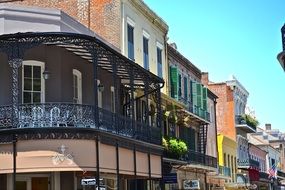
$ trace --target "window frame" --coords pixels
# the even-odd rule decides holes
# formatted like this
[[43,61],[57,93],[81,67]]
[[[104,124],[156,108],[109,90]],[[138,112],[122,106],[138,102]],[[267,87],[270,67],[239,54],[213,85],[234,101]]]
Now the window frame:
[[[134,39],[135,33],[135,22],[129,17],[127,17],[126,32],[126,41],[127,57],[132,60],[135,61],[135,37]],[[129,38],[129,27],[132,28],[132,53],[131,51],[130,53]],[[131,53],[133,57],[131,57]]]
[[[41,93],[40,99],[41,99],[40,103],[44,103],[45,101],[45,81],[43,77],[44,67],[45,69],[45,63],[40,61],[32,60],[25,60],[24,62],[23,60],[22,69],[22,102],[24,105],[24,77],[25,79],[24,74],[24,67],[27,66],[40,66],[41,70],[40,76],[41,82],[41,89],[40,93]],[[30,103],[34,103],[33,101]],[[30,91],[33,92],[33,90]],[[33,77],[32,78],[33,80]]]
[[161,78],[163,78],[163,62],[162,58],[163,50],[160,46],[157,46],[156,49],[156,54],[157,70],[157,76]]
[[73,90],[73,101],[75,104],[74,100],[75,96],[74,98],[74,76],[78,77],[77,78],[77,83],[78,87],[77,85],[78,102],[75,103],[78,104],[82,104],[82,74],[79,70],[75,69],[72,70],[73,76],[72,84]]
[[[142,46],[143,46],[142,48],[143,52],[142,50],[143,54],[143,67],[147,70],[151,69],[149,67],[149,40],[150,36],[144,29],[143,31],[143,37]],[[147,48],[145,53],[145,47]],[[145,44],[146,41],[146,46]]]

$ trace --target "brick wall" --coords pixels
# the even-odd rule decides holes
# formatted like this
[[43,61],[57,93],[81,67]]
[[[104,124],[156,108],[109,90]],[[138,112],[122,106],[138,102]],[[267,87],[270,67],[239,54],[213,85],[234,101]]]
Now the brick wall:
[[216,114],[217,120],[217,129],[218,133],[222,134],[236,141],[236,135],[235,122],[234,117],[235,119],[234,112],[234,106],[233,91],[224,83],[220,83],[216,84],[209,84],[208,88],[215,94],[219,97],[217,100]]
[[120,35],[121,27],[121,4],[120,0],[25,0],[17,2],[12,2],[15,4],[19,4],[24,5],[41,7],[46,8],[52,8],[59,9],[63,11],[74,18],[81,23],[92,30],[107,41],[115,46],[120,49],[120,43],[121,39]]

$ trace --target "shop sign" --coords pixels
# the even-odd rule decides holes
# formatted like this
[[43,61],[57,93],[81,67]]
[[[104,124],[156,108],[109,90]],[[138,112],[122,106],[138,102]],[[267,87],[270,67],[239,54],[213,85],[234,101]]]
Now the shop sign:
[[183,184],[184,189],[200,189],[200,185],[199,180],[185,180],[184,179]]
[[96,179],[92,178],[93,179],[82,179],[81,181],[81,185],[84,186],[96,185]]
[[168,184],[177,183],[177,173],[168,173],[170,174],[163,175],[163,179],[164,183]]

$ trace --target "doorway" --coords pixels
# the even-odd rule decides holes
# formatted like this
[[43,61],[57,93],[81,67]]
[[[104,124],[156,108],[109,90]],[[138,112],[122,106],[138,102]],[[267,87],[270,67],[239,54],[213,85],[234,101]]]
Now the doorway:
[[43,175],[18,175],[16,181],[16,190],[50,190],[49,185],[49,176]]

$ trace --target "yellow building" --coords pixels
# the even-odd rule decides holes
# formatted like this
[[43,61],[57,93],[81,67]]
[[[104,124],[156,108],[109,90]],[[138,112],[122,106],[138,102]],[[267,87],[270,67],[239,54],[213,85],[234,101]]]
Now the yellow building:
[[236,182],[237,160],[237,154],[236,150],[237,150],[237,142],[228,137],[221,134],[218,134],[218,145],[219,163],[219,168],[220,172],[219,173],[223,176],[225,180],[225,184],[232,184]]

